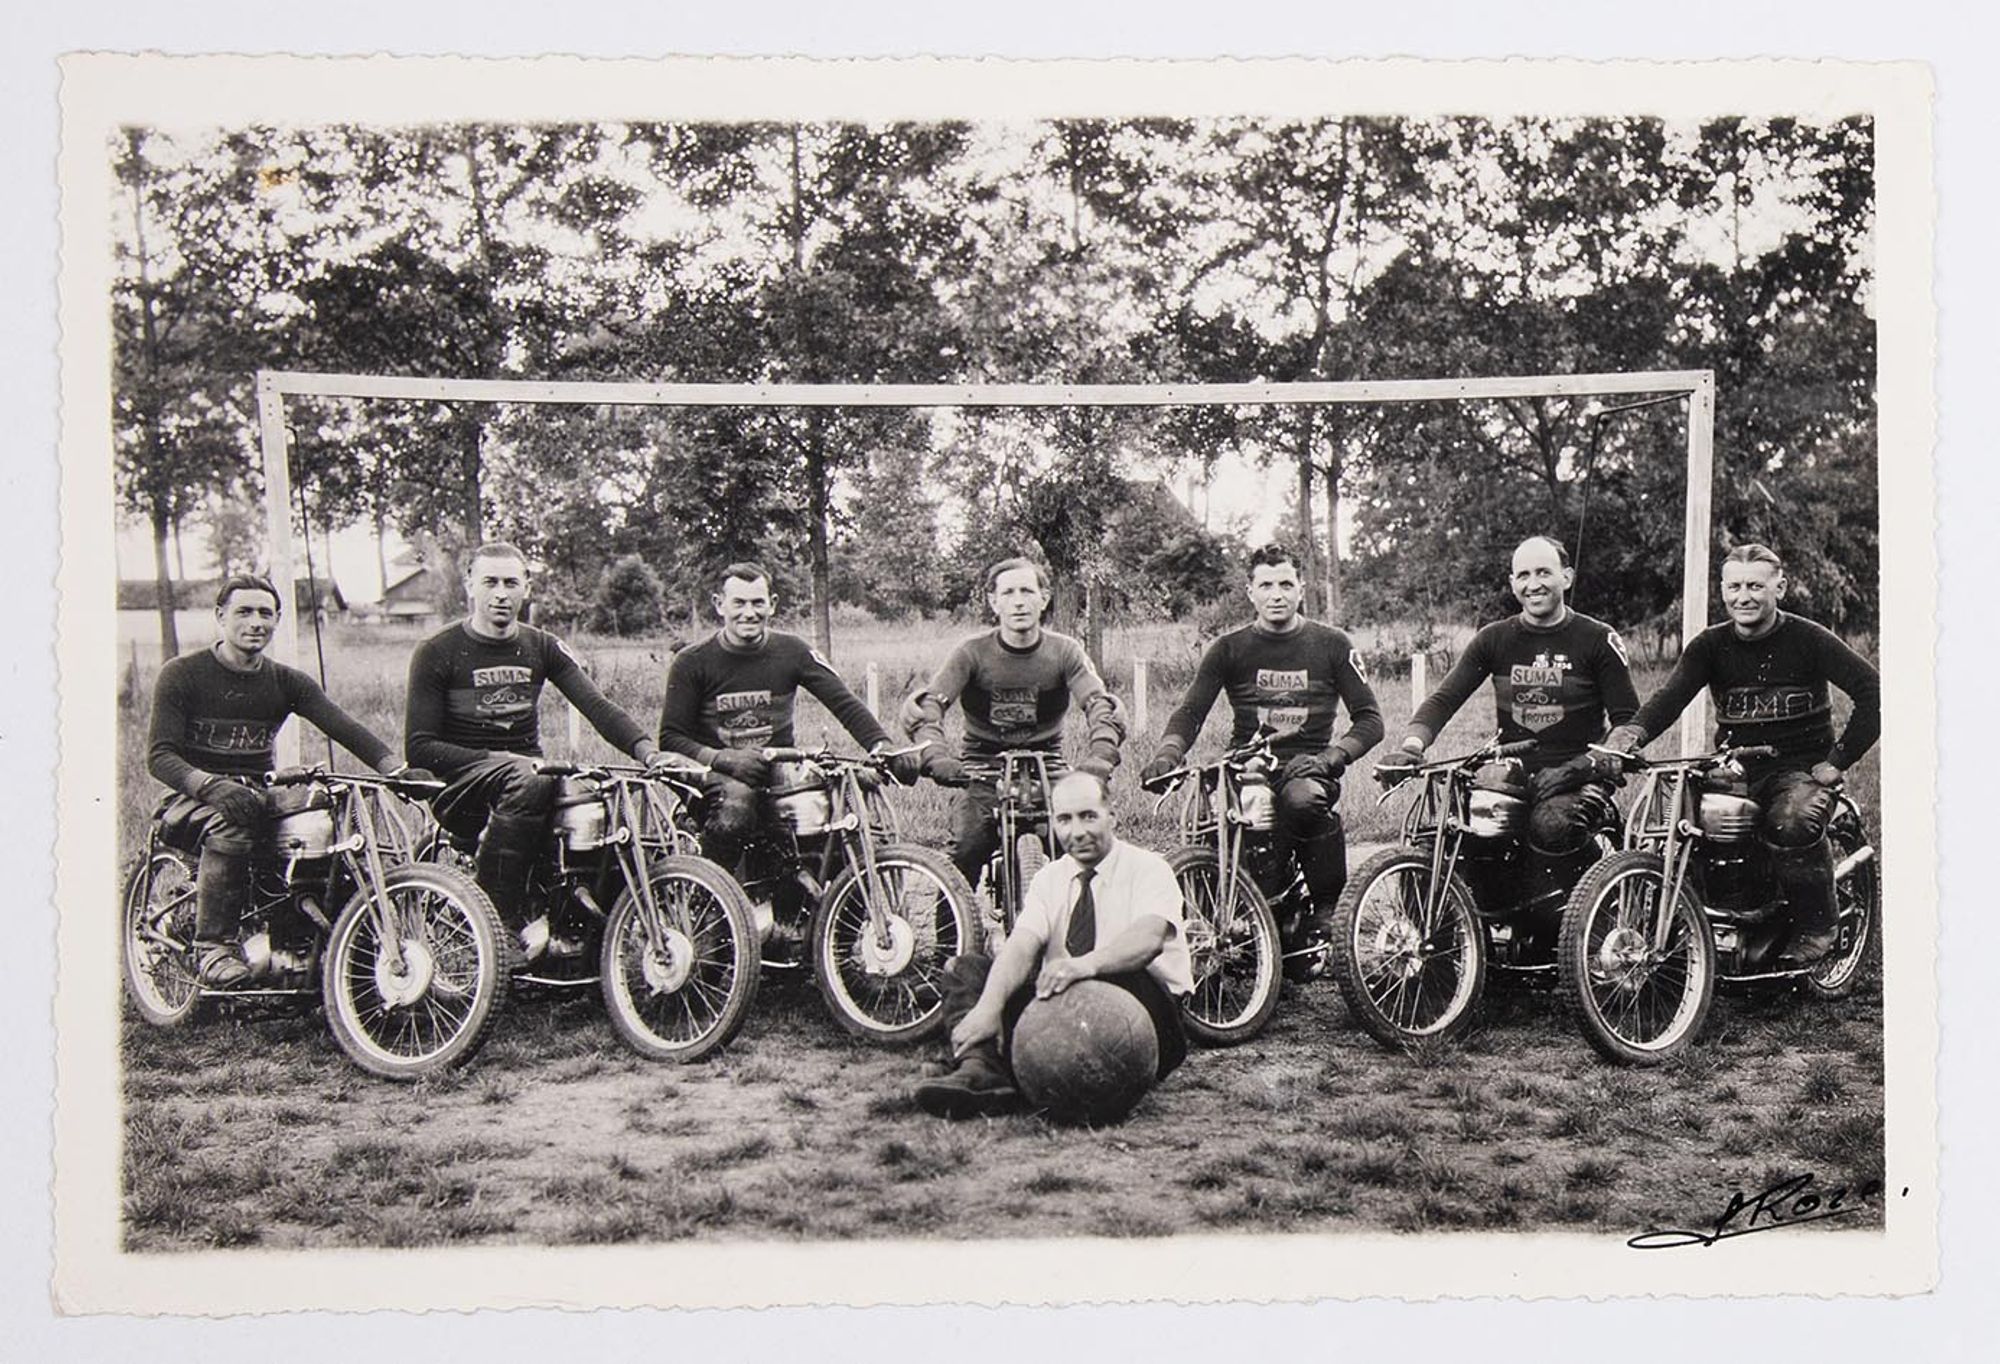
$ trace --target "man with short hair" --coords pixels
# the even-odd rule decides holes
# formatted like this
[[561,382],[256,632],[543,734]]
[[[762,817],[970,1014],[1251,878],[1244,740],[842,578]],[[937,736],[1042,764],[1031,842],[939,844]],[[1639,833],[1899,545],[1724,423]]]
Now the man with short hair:
[[[771,765],[762,750],[794,745],[793,710],[801,686],[820,701],[857,742],[870,752],[883,752],[890,744],[889,735],[822,656],[800,637],[768,628],[776,606],[768,571],[756,562],[739,561],[724,568],[712,601],[722,627],[709,639],[678,654],[669,668],[659,731],[660,746],[711,768],[704,781],[709,799],[702,832],[703,855],[729,869],[736,867],[745,841],[757,828],[760,800],[771,780]],[[890,773],[903,785],[913,784],[921,770],[917,753],[891,756]]]
[[[1785,957],[1801,967],[1822,961],[1837,945],[1837,907],[1831,850],[1825,834],[1844,775],[1878,740],[1881,725],[1879,675],[1874,667],[1823,626],[1778,608],[1789,587],[1779,554],[1760,543],[1733,546],[1723,558],[1720,589],[1728,619],[1705,630],[1685,647],[1671,675],[1629,721],[1608,735],[1605,747],[1633,753],[1671,724],[1704,685],[1716,708],[1717,743],[1731,748],[1770,745],[1778,756],[1744,763],[1751,798],[1762,808],[1761,835],[1793,913],[1793,938]],[[1836,740],[1828,684],[1838,687],[1852,701],[1852,714]]]
[[[409,665],[404,742],[409,759],[439,772],[448,785],[432,802],[439,823],[460,837],[478,837],[474,874],[513,933],[527,927],[529,872],[540,852],[552,819],[560,779],[534,771],[542,752],[539,736],[539,700],[544,683],[553,684],[610,745],[651,766],[666,761],[638,723],[600,691],[562,640],[521,620],[531,587],[524,554],[510,543],[493,540],[472,550],[464,577],[469,606],[467,616],[418,645]],[[542,944],[528,941],[526,956],[534,956]]]
[[[906,701],[899,718],[910,740],[921,745],[924,772],[936,780],[956,783],[964,778],[964,763],[946,749],[943,732],[944,714],[958,701],[964,718],[963,755],[978,761],[1008,750],[1031,749],[1060,755],[1065,720],[1073,703],[1086,718],[1088,754],[1077,766],[1106,779],[1116,769],[1126,731],[1121,709],[1077,639],[1043,628],[1042,617],[1048,602],[1048,583],[1038,564],[1017,556],[994,563],[986,572],[987,598],[998,624],[993,630],[962,642],[925,686]],[[953,860],[970,885],[975,884],[998,844],[995,780],[978,777],[957,798]]]
[[1164,857],[1116,838],[1116,822],[1102,777],[1078,770],[1061,777],[1052,789],[1052,823],[1065,855],[1039,870],[1027,889],[1023,910],[996,958],[973,952],[951,959],[942,978],[943,1006],[956,1066],[948,1075],[921,1082],[914,1096],[924,1111],[947,1118],[998,1115],[1021,1107],[1008,1059],[1014,1027],[1032,999],[1059,994],[1080,980],[1097,978],[1137,997],[1153,1022],[1159,1050],[1155,1079],[1165,1079],[1187,1056],[1180,1001],[1194,988],[1177,879]]
[[[1384,729],[1378,703],[1347,633],[1301,615],[1304,587],[1295,554],[1287,546],[1270,543],[1250,556],[1247,592],[1256,613],[1252,623],[1221,636],[1205,652],[1179,707],[1167,719],[1163,741],[1141,776],[1150,781],[1181,765],[1218,693],[1226,692],[1234,715],[1230,746],[1248,743],[1261,728],[1272,731],[1271,747],[1282,768],[1273,780],[1276,808],[1276,848],[1299,861],[1312,901],[1311,923],[1286,927],[1291,936],[1324,939],[1347,875],[1345,836],[1337,806],[1342,772],[1380,741]],[[1336,714],[1344,704],[1349,724],[1337,740],[1332,735]]]
[[1481,628],[1438,687],[1416,708],[1399,752],[1384,757],[1380,768],[1420,765],[1427,747],[1482,681],[1492,679],[1499,737],[1505,744],[1533,740],[1537,747],[1520,760],[1528,776],[1527,844],[1532,878],[1522,890],[1531,900],[1568,893],[1593,858],[1590,839],[1615,813],[1613,794],[1616,769],[1592,757],[1587,750],[1612,726],[1628,721],[1639,707],[1623,642],[1611,626],[1567,607],[1566,595],[1575,582],[1567,550],[1557,541],[1538,534],[1522,541],[1512,555],[1509,582],[1521,612]]
[[214,602],[221,638],[212,648],[170,660],[156,681],[150,724],[149,772],[176,793],[161,810],[161,818],[175,824],[190,823],[200,837],[195,938],[198,976],[203,984],[219,988],[239,984],[250,971],[234,941],[250,894],[251,859],[268,838],[274,810],[270,795],[256,782],[274,765],[274,735],[290,715],[300,715],[376,771],[428,780],[431,774],[399,766],[387,745],[333,702],[309,675],[264,656],[282,610],[279,593],[267,578],[236,574],[221,581]]

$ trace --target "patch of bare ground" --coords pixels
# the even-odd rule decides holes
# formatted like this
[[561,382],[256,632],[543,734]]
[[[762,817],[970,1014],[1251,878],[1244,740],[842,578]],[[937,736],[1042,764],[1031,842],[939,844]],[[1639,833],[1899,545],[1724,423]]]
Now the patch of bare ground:
[[[1718,1214],[1731,1194],[1792,1171],[1851,1186],[1884,1175],[1879,991],[1831,1004],[1796,996],[1719,999],[1701,1043],[1658,1070],[1614,1069],[1588,1050],[1553,995],[1493,987],[1471,1044],[1395,1053],[1351,1027],[1330,983],[1290,988],[1268,1032],[1242,1048],[1197,1052],[1120,1127],[1058,1129],[1029,1114],[950,1125],[924,1116],[908,1098],[927,1053],[880,1049],[850,1040],[826,1017],[809,982],[771,977],[745,1030],[723,1054],[689,1068],[646,1063],[618,1046],[594,996],[520,996],[470,1068],[412,1086],[377,1082],[348,1066],[316,1015],[241,1012],[168,1034],[126,1022],[124,1236],[130,1250],[263,1246],[619,1243],[678,1240],[1091,1235],[1144,1238],[1188,1231],[1579,1230],[1619,1236]],[[1880,1225],[1878,1210],[1830,1226]]]

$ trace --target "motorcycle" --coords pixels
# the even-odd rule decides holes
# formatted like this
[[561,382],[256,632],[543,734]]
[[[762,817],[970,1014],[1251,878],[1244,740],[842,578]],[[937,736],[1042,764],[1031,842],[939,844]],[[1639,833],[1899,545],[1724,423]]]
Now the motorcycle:
[[881,1043],[914,1043],[935,1035],[943,1023],[940,975],[948,959],[972,949],[977,940],[973,893],[950,860],[934,850],[899,841],[897,819],[882,789],[889,754],[849,757],[828,750],[787,747],[762,750],[774,768],[764,816],[735,869],[753,907],[765,968],[811,970],[829,1012],[849,1033]]
[[1280,769],[1266,732],[1262,732],[1210,763],[1184,765],[1142,785],[1164,804],[1177,787],[1183,793],[1178,818],[1182,843],[1166,855],[1182,890],[1186,932],[1195,986],[1185,1002],[1187,1031],[1200,1041],[1213,1046],[1237,1045],[1259,1035],[1275,1012],[1286,966],[1296,962],[1301,978],[1318,975],[1325,948],[1307,943],[1285,953],[1283,942],[1302,938],[1312,910],[1303,875],[1293,858],[1280,856],[1271,838],[1276,816],[1272,777]]
[[[527,903],[540,910],[522,930],[515,984],[558,990],[598,987],[614,1030],[626,1046],[645,1058],[691,1064],[725,1046],[742,1025],[756,993],[755,931],[745,894],[724,869],[698,855],[696,839],[686,825],[685,805],[700,796],[700,768],[654,769],[628,764],[538,762],[536,772],[560,779],[547,845],[529,873]],[[428,859],[456,859],[469,868],[477,839],[440,828],[422,851]]]
[[[1373,1038],[1387,1046],[1404,1047],[1423,1039],[1450,1040],[1470,1024],[1492,970],[1521,980],[1554,982],[1556,926],[1570,887],[1537,878],[1524,841],[1531,786],[1521,758],[1537,748],[1533,740],[1502,744],[1497,736],[1471,753],[1432,762],[1374,770],[1386,801],[1407,784],[1416,782],[1419,794],[1403,815],[1401,844],[1373,855],[1354,872],[1335,909],[1331,965],[1351,1014]],[[1611,848],[1610,825],[1591,834],[1600,852]]]
[[1852,991],[1877,933],[1880,909],[1879,862],[1865,832],[1859,805],[1845,792],[1838,793],[1826,833],[1835,859],[1837,945],[1825,958],[1807,967],[1780,959],[1795,934],[1792,918],[1757,832],[1762,809],[1749,798],[1743,763],[1776,755],[1772,748],[1756,746],[1656,761],[1618,753],[1644,780],[1627,817],[1622,848],[1599,861],[1578,883],[1564,912],[1559,961],[1566,993],[1592,1046],[1610,1061],[1657,1066],[1686,1048],[1703,1026],[1717,986],[1799,985],[1820,998],[1841,998]]
[[1019,917],[1027,887],[1037,872],[1058,854],[1050,823],[1051,787],[1064,766],[1059,758],[1042,750],[1006,750],[984,758],[966,759],[964,779],[938,783],[951,787],[991,781],[995,789],[994,812],[999,845],[972,890],[980,911],[981,938],[989,955],[996,955]]
[[310,767],[266,775],[276,808],[269,850],[252,858],[251,892],[242,917],[242,951],[250,973],[244,982],[219,989],[201,985],[195,969],[196,878],[203,821],[198,810],[168,821],[166,801],[149,829],[146,849],[125,883],[122,918],[123,972],[128,993],[144,1021],[159,1027],[182,1026],[213,1001],[320,999],[332,1037],[356,1064],[372,1074],[403,1082],[434,1074],[469,1060],[482,1045],[508,992],[499,919],[488,897],[467,877],[449,868],[412,862],[412,826],[395,799],[424,797],[442,785]]

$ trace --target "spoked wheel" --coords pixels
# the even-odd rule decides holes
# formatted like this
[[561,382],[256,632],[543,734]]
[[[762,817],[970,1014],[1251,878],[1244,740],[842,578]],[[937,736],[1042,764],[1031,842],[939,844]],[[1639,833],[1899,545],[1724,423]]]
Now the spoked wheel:
[[412,863],[389,870],[383,882],[398,950],[394,960],[386,950],[374,899],[365,888],[354,895],[336,923],[325,953],[322,986],[327,1022],[338,1043],[359,1066],[375,1075],[410,1081],[467,1061],[484,1042],[508,991],[509,978],[504,968],[501,924],[489,898],[471,879],[443,865]]
[[1879,858],[1870,846],[1857,809],[1844,801],[1827,829],[1833,857],[1837,867],[1866,852],[1836,883],[1837,927],[1838,939],[1834,950],[1803,977],[1806,988],[1819,998],[1841,998],[1851,993],[1872,950],[1879,941],[1881,882]]
[[874,932],[866,902],[867,883],[853,866],[842,872],[828,888],[813,924],[813,957],[819,988],[834,1017],[853,1035],[890,1043],[913,1043],[934,1035],[943,1024],[941,976],[948,959],[976,949],[973,893],[948,858],[923,847],[890,844],[877,849],[874,855],[882,895],[886,935]]
[[1454,872],[1445,886],[1434,890],[1429,852],[1407,845],[1376,854],[1355,871],[1336,906],[1332,936],[1332,968],[1350,1012],[1369,1034],[1387,1046],[1402,1047],[1423,1039],[1447,1040],[1459,1034],[1470,1022],[1482,993],[1486,959],[1485,938],[1468,884]]
[[607,1010],[616,1031],[628,1046],[646,1058],[688,1063],[701,1060],[728,1043],[740,1027],[755,996],[759,970],[758,941],[746,895],[721,867],[700,858],[673,856],[656,859],[648,868],[648,880],[658,919],[649,925],[646,908],[628,887],[614,902],[603,934],[600,979]]
[[126,989],[144,1020],[157,1027],[176,1027],[193,1018],[201,999],[193,952],[196,916],[196,866],[192,857],[175,849],[162,847],[152,850],[131,872],[124,889],[122,920],[122,957]]
[[1281,973],[1279,935],[1273,911],[1246,868],[1238,872],[1227,904],[1223,903],[1218,858],[1213,848],[1188,846],[1173,850],[1167,856],[1183,895],[1183,919],[1195,987],[1185,1002],[1185,1027],[1195,1039],[1212,1046],[1236,1045],[1257,1036],[1268,1023],[1278,1003]]
[[1698,1033],[1711,1003],[1715,981],[1714,945],[1707,922],[1690,888],[1684,886],[1669,906],[1665,864],[1657,854],[1637,850],[1620,852],[1597,863],[1579,882],[1563,914],[1557,958],[1565,995],[1592,1047],[1611,1061],[1642,1066],[1659,1065],[1681,1052]]

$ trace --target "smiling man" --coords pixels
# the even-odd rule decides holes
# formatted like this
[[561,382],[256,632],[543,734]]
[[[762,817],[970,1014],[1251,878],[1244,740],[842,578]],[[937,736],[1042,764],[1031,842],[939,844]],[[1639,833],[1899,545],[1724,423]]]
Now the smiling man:
[[1041,869],[1029,885],[1021,914],[996,959],[975,952],[952,959],[943,976],[944,1009],[955,1065],[949,1074],[919,1084],[915,1102],[933,1115],[958,1118],[1003,1114],[1021,1107],[1008,1059],[1012,1030],[1032,999],[1059,994],[1081,979],[1096,979],[1125,990],[1145,1007],[1158,1039],[1157,1081],[1172,1072],[1187,1056],[1180,1001],[1193,987],[1190,959],[1182,927],[1183,901],[1177,879],[1164,857],[1120,840],[1104,783],[1097,775],[1077,770],[1061,778],[1051,791],[1052,823],[1065,855]]
[[[1747,543],[1729,549],[1722,564],[1720,589],[1728,619],[1705,630],[1685,647],[1671,675],[1630,721],[1607,737],[1607,747],[1634,752],[1671,724],[1702,687],[1708,687],[1715,706],[1718,743],[1730,747],[1773,746],[1778,756],[1745,764],[1752,799],[1762,808],[1761,834],[1793,912],[1793,940],[1785,956],[1802,967],[1821,961],[1837,944],[1837,915],[1833,861],[1825,833],[1845,771],[1873,747],[1881,728],[1879,675],[1873,666],[1824,627],[1779,608],[1788,588],[1780,555],[1763,544]],[[1849,720],[1836,740],[1828,684],[1843,690],[1853,704]]]
[[[659,734],[660,746],[713,769],[704,780],[709,799],[702,835],[704,856],[734,870],[745,840],[756,828],[761,797],[771,780],[771,766],[762,749],[794,745],[793,713],[798,690],[803,687],[826,707],[855,740],[872,753],[887,748],[890,738],[869,710],[817,651],[800,637],[769,628],[777,606],[767,569],[754,562],[735,562],[723,569],[712,602],[722,626],[712,638],[677,654],[668,671]],[[913,784],[919,773],[919,756],[912,752],[890,759],[890,771],[902,784]]]
[[[1180,705],[1167,720],[1163,741],[1141,776],[1150,781],[1181,764],[1219,693],[1227,692],[1233,715],[1231,746],[1247,743],[1261,728],[1272,732],[1272,749],[1282,766],[1274,781],[1277,817],[1276,844],[1281,852],[1298,858],[1310,893],[1313,914],[1308,924],[1284,924],[1288,957],[1310,942],[1322,942],[1347,875],[1345,836],[1337,806],[1341,773],[1382,739],[1382,717],[1351,640],[1342,630],[1306,618],[1301,612],[1305,587],[1295,554],[1286,546],[1272,543],[1251,555],[1247,593],[1255,612],[1252,623],[1223,635],[1205,652]],[[1337,740],[1332,732],[1339,707],[1345,706],[1349,724]],[[1310,957],[1293,957],[1310,969]]]
[[222,988],[242,982],[249,970],[234,941],[250,891],[251,858],[268,835],[273,806],[260,778],[274,765],[274,736],[287,718],[298,714],[374,769],[427,778],[429,773],[403,770],[385,743],[330,700],[313,678],[264,656],[282,610],[276,588],[265,578],[241,574],[223,579],[214,604],[221,638],[213,648],[171,660],[162,669],[155,688],[150,728],[149,772],[177,793],[160,812],[168,822],[190,821],[201,839],[197,884],[196,967],[203,984]]
[[[988,602],[997,622],[996,629],[962,642],[925,686],[906,701],[899,718],[910,739],[921,745],[925,772],[937,781],[962,780],[965,765],[945,746],[944,715],[955,702],[961,706],[965,732],[962,754],[977,761],[1014,748],[1060,754],[1066,717],[1074,704],[1086,718],[1088,753],[1078,767],[1107,779],[1116,766],[1126,731],[1121,709],[1076,639],[1044,628],[1041,621],[1049,599],[1048,583],[1037,563],[1017,556],[994,563],[985,574]],[[972,781],[957,799],[953,861],[969,883],[976,886],[982,869],[998,845],[995,781],[986,777]]]
[[1566,599],[1575,579],[1566,548],[1546,536],[1533,536],[1521,542],[1512,555],[1509,582],[1521,612],[1481,628],[1438,687],[1415,710],[1399,752],[1384,757],[1381,767],[1420,764],[1428,746],[1482,682],[1492,679],[1498,734],[1504,743],[1533,740],[1537,747],[1522,760],[1530,779],[1527,825],[1531,880],[1516,890],[1534,900],[1565,896],[1591,860],[1590,836],[1613,812],[1613,768],[1590,757],[1588,747],[1605,735],[1606,725],[1627,722],[1639,707],[1622,641],[1610,625],[1570,609]]
[[[440,824],[462,837],[478,836],[474,873],[513,932],[526,928],[528,875],[550,824],[560,779],[535,773],[541,752],[538,708],[543,683],[554,684],[608,743],[643,763],[663,760],[639,724],[598,689],[560,639],[521,620],[529,594],[528,569],[520,549],[497,540],[475,548],[464,573],[469,614],[419,646],[410,663],[406,704],[405,745],[410,760],[437,771],[448,784],[432,803]],[[547,940],[537,933],[526,940],[531,958]]]

